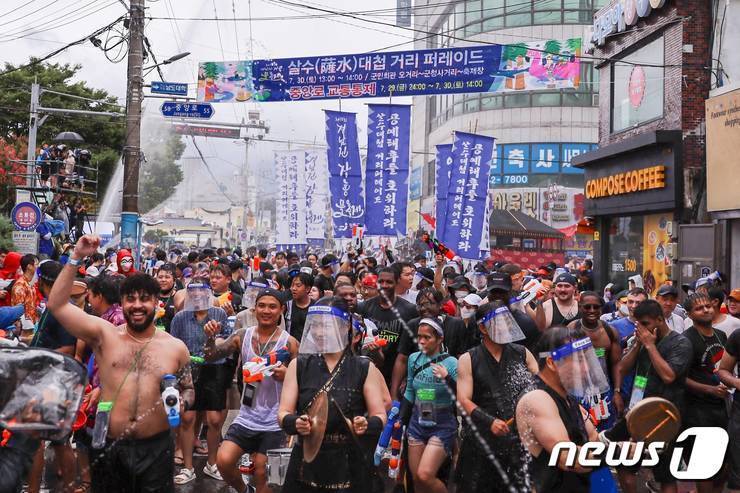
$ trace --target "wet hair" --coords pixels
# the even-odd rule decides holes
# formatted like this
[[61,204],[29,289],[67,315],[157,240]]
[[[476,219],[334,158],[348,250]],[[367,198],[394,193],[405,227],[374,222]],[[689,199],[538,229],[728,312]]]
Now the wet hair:
[[396,282],[397,281],[399,280],[400,274],[397,270],[391,267],[383,267],[385,268],[381,268],[378,272],[378,276],[384,273],[388,273],[392,274]]
[[314,279],[312,275],[305,272],[300,272],[294,276],[291,280],[291,285],[294,280],[297,279],[305,286],[310,289],[314,284]]
[[282,251],[277,251],[275,255],[276,260],[278,257],[287,258],[286,255],[286,253]]
[[709,295],[700,293],[693,293],[692,295],[688,296],[686,300],[683,304],[684,309],[689,313],[693,310],[694,306],[700,302],[711,302],[712,298],[710,293]]
[[33,265],[38,259],[35,255],[31,254],[26,254],[21,258],[20,262],[20,266],[24,274],[26,270],[29,265]]
[[537,343],[535,355],[538,362],[538,366],[540,370],[544,368],[546,363],[547,358],[552,351],[570,342],[581,339],[587,336],[583,330],[579,328],[569,328],[565,326],[555,326],[550,328],[541,335]]
[[401,274],[405,268],[411,268],[412,270],[416,268],[414,266],[412,263],[401,261],[400,261],[393,264],[392,264],[391,268],[393,268],[397,273],[396,279],[399,279]]
[[508,274],[511,276],[521,273],[522,269],[518,264],[511,263],[507,263],[502,266],[498,270],[499,272]]
[[164,264],[159,268],[159,272],[166,271],[166,272],[170,272],[173,276],[174,277],[175,276],[176,266],[175,264],[169,262]]
[[219,264],[212,264],[210,267],[209,272],[212,273],[217,271],[221,273],[226,277],[230,277],[232,273],[231,270],[228,265],[221,263],[217,263]]
[[154,297],[158,297],[160,293],[160,286],[156,279],[149,275],[144,273],[136,273],[124,279],[119,288],[120,294],[122,298],[128,295],[137,293],[142,294],[148,294]]
[[120,279],[110,276],[99,276],[91,279],[88,282],[88,288],[93,294],[102,296],[109,305],[120,303],[120,293],[119,289],[120,283]]
[[441,304],[444,298],[443,294],[435,288],[431,287],[427,287],[420,290],[416,297],[416,301],[417,305],[422,299],[425,299],[431,297],[437,304]]
[[595,297],[599,302],[600,306],[603,306],[604,304],[602,297],[597,293],[593,291],[584,291],[580,293],[580,300],[583,300],[583,298],[588,297]]
[[628,292],[628,296],[644,296],[645,298],[649,298],[649,296],[647,292],[644,288],[636,287],[635,287]]
[[714,287],[709,288],[707,292],[708,296],[711,300],[715,300],[719,302],[719,305],[723,303],[725,299],[725,294],[723,289],[716,286],[712,286]]
[[370,264],[372,268],[376,268],[378,264],[378,262],[376,258],[374,257],[367,257],[366,259]]
[[663,310],[661,306],[657,301],[653,300],[646,300],[641,302],[635,307],[633,315],[635,319],[640,319],[644,317],[648,317],[653,319],[664,318]]
[[300,258],[298,254],[297,253],[292,251],[288,251],[286,257],[289,260],[295,259],[299,259]]
[[337,280],[341,277],[349,278],[348,279],[350,284],[354,285],[356,281],[356,277],[354,273],[350,272],[339,272],[335,278]]
[[105,258],[102,253],[95,252],[90,256],[90,260],[91,264],[97,261],[103,261],[106,259]]
[[187,258],[187,262],[189,263],[193,263],[197,261],[199,256],[197,252],[193,251],[192,251],[188,253]]

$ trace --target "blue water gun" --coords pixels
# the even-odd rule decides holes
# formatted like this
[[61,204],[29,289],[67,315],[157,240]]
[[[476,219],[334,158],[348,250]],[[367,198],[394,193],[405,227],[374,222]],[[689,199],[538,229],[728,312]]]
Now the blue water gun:
[[398,421],[400,413],[400,403],[397,401],[393,401],[390,411],[388,412],[387,421],[378,441],[374,455],[374,460],[375,466],[379,466],[381,462],[384,453],[389,447],[394,425]]

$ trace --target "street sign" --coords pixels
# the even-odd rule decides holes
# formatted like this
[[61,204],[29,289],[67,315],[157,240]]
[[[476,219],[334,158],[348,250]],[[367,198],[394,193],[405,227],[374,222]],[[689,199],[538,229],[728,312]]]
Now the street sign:
[[176,134],[187,135],[236,139],[240,139],[240,128],[234,128],[216,127],[197,125],[175,124],[173,126]]
[[20,202],[14,206],[11,212],[11,220],[15,230],[20,231],[35,231],[42,219],[42,213],[38,206],[31,202]]
[[32,231],[12,231],[12,239],[15,251],[22,254],[31,254],[38,255],[39,233]]
[[176,83],[157,81],[151,81],[151,92],[159,94],[187,96],[188,91],[188,87],[186,83]]
[[172,101],[162,103],[161,108],[162,116],[169,117],[193,118],[202,119],[209,119],[213,117],[214,110],[211,104],[207,103],[184,103]]

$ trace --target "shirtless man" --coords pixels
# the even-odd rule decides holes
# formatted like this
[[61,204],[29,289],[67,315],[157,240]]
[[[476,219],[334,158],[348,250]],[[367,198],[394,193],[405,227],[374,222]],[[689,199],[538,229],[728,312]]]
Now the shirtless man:
[[580,317],[577,293],[577,280],[572,274],[566,273],[561,273],[553,282],[554,288],[552,294],[548,290],[547,295],[553,296],[537,305],[535,312],[534,320],[540,331],[544,331],[553,326],[566,325]]
[[193,386],[190,370],[190,356],[185,344],[163,331],[157,331],[153,322],[160,289],[156,280],[145,274],[138,273],[126,278],[120,286],[121,302],[126,324],[117,327],[102,319],[88,314],[68,302],[76,271],[82,259],[96,252],[100,242],[99,237],[86,235],[79,239],[68,262],[54,284],[49,296],[48,307],[56,318],[73,335],[82,340],[92,349],[98,366],[102,392],[99,407],[104,402],[112,402],[105,448],[93,452],[92,483],[94,492],[174,491],[174,443],[163,404],[160,388],[164,375],[171,374],[178,377],[182,411],[194,402]]

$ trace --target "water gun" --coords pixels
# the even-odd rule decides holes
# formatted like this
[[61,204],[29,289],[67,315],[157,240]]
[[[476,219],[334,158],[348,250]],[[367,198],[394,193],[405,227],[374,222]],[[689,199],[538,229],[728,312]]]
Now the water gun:
[[273,370],[287,362],[290,358],[290,353],[286,346],[261,356],[255,357],[248,361],[243,366],[242,371],[243,381],[246,383],[259,382],[263,380],[265,376],[270,376]]
[[398,478],[401,467],[401,459],[402,439],[405,429],[398,420],[394,424],[390,443],[391,453],[391,457],[388,464],[388,474],[389,478],[394,479]]
[[224,293],[217,297],[217,306],[220,307],[227,306],[225,305],[230,304],[233,299],[233,296],[231,292],[228,291]]
[[205,364],[205,360],[204,358],[199,356],[191,355],[190,358],[191,362],[195,364]]
[[385,347],[389,341],[376,335],[370,332],[369,331],[365,336],[362,342],[362,349],[366,349],[370,344],[375,344],[379,347]]
[[433,249],[436,254],[440,254],[444,256],[449,260],[451,260],[455,257],[455,253],[445,245],[441,242],[435,238],[431,240]]
[[387,416],[387,421],[381,434],[374,454],[374,462],[375,466],[379,466],[385,452],[388,448],[391,440],[391,436],[395,425],[398,420],[400,412],[400,403],[397,401],[393,401],[392,406]]

